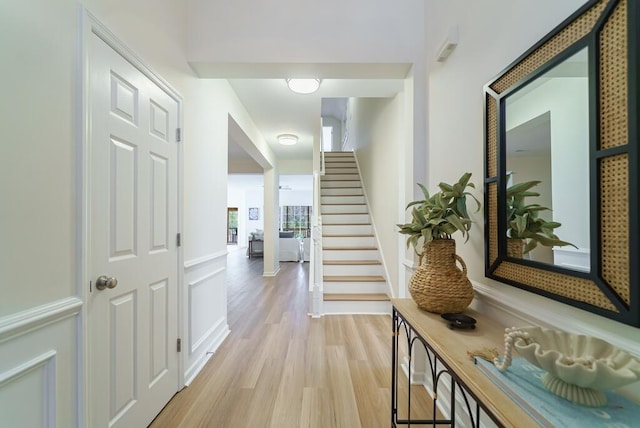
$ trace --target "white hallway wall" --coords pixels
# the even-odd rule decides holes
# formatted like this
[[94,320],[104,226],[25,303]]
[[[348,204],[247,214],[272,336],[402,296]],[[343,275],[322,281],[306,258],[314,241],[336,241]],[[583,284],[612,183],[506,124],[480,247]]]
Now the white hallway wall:
[[[0,222],[4,243],[0,261],[0,409],[3,426],[41,426],[54,415],[57,426],[73,427],[80,424],[83,379],[77,377],[83,371],[81,332],[83,308],[83,293],[78,282],[78,256],[80,248],[76,199],[78,188],[76,149],[80,126],[77,114],[78,78],[79,3],[74,0],[34,0],[27,2],[1,2],[0,7],[0,53],[3,66],[1,74],[6,86],[0,101],[5,142],[0,145],[1,195]],[[227,330],[224,280],[226,261],[225,229],[215,226],[225,223],[228,116],[232,115],[269,161],[275,161],[248,115],[225,80],[198,80],[186,62],[186,12],[184,4],[178,1],[158,2],[151,0],[87,0],[80,2],[184,96],[184,239],[183,326],[187,335],[183,337],[183,365],[185,380],[189,381],[206,360],[206,352],[216,346]]]
[[[441,181],[453,181],[466,171],[470,171],[481,195],[483,171],[483,85],[491,79],[585,2],[581,0],[562,1],[544,0],[536,2],[496,0],[477,2],[455,0],[447,2],[427,2],[427,16],[437,16],[438,20],[429,20],[427,39],[435,42],[427,51],[429,66],[429,149],[427,162],[429,189]],[[483,218],[481,212],[472,216],[475,223],[468,243],[458,242],[458,252],[466,262],[477,292],[476,306],[491,316],[499,318],[506,326],[525,325],[532,322],[538,324],[603,338],[640,356],[640,330],[488,279],[484,277]],[[434,63],[435,51],[453,24],[459,25],[459,44],[445,63]],[[640,402],[640,385],[636,384],[627,391]]]
[[[232,2],[217,0],[189,0],[189,21],[188,60],[197,64],[247,65],[258,70],[272,70],[282,63],[305,74],[313,73],[314,65],[331,64],[388,64],[397,63],[412,64],[404,89],[402,129],[397,142],[403,167],[398,177],[392,177],[399,182],[397,190],[403,200],[411,198],[417,189],[414,182],[424,182],[426,175],[425,162],[427,137],[425,39],[425,0],[410,0],[399,2],[391,2],[384,0],[329,0],[321,2],[300,2],[296,0],[278,0],[258,4],[251,0],[239,0]],[[404,280],[404,270],[399,273]],[[397,239],[395,247],[400,248]]]
[[347,128],[352,136],[346,148],[354,151],[359,165],[374,227],[380,247],[392,292],[394,297],[403,297],[404,282],[399,267],[402,258],[398,256],[405,253],[399,251],[398,242],[401,238],[397,232],[396,224],[404,222],[404,205],[405,195],[399,189],[403,182],[402,177],[405,172],[404,153],[408,149],[402,132],[405,103],[405,94],[401,93],[392,98],[372,98],[350,99],[347,122]]

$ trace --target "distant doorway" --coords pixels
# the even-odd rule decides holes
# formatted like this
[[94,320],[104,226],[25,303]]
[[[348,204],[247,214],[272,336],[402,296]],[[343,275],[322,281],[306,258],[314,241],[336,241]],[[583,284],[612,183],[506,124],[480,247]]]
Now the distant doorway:
[[227,208],[227,245],[234,245],[238,243],[238,208],[237,207],[233,208]]

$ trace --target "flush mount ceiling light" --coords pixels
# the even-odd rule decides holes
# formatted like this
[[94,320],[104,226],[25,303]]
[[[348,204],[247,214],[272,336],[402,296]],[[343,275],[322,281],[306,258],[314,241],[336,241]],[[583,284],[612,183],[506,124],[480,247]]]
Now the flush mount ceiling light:
[[277,137],[279,144],[288,146],[297,144],[298,140],[298,136],[291,134],[282,134]]
[[314,92],[318,90],[320,85],[320,79],[300,78],[289,78],[291,79],[286,79],[288,87],[294,92],[302,94],[309,94]]

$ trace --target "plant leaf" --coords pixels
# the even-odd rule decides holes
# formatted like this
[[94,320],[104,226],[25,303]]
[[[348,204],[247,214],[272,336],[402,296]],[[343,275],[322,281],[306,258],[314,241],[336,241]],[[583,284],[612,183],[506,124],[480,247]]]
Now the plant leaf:
[[540,181],[530,181],[528,182],[518,183],[511,186],[507,189],[507,197],[509,197],[519,193],[521,193],[534,187],[540,183]]
[[419,183],[417,183],[418,187],[421,189],[423,194],[425,198],[425,200],[428,200],[430,198],[429,193],[425,186]]

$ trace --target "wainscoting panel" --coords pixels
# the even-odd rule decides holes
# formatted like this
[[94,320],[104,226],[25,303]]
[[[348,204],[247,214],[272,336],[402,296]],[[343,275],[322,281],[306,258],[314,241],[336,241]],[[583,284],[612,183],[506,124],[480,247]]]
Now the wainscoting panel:
[[229,333],[229,328],[227,320],[227,297],[225,281],[226,277],[226,251],[208,257],[204,257],[185,263],[185,281],[184,300],[186,304],[185,316],[186,336],[182,338],[185,373],[184,374],[185,382],[188,386],[193,379]]
[[55,368],[56,351],[49,351],[15,368],[0,374],[0,403],[16,403],[21,405],[3,408],[0,404],[0,413],[3,420],[11,420],[20,421],[21,426],[36,427],[53,427],[55,419],[55,391],[56,387]]
[[77,338],[81,302],[73,297],[13,315],[0,321],[5,334],[0,344],[0,425],[10,427],[33,427],[37,428],[68,427],[78,427],[79,404],[78,375],[81,365],[78,360],[79,350],[79,342]]

